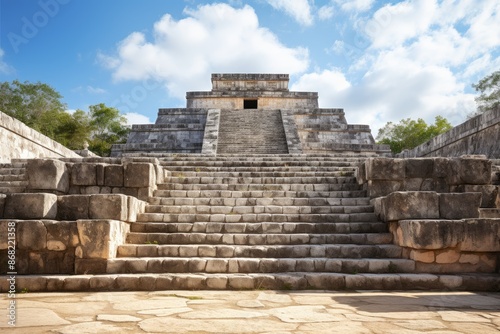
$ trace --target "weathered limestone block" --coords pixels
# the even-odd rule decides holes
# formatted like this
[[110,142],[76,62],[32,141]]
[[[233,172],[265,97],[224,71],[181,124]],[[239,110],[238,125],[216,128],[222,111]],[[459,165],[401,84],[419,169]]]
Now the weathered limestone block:
[[78,234],[80,242],[74,254],[79,258],[90,259],[105,259],[117,257],[116,256],[118,246],[125,242],[127,234],[130,230],[129,224],[120,221],[112,220],[78,220],[77,223]]
[[104,186],[105,176],[105,164],[102,164],[100,163],[96,165],[96,184],[99,186]]
[[79,243],[78,232],[76,222],[72,221],[43,221],[47,232],[47,249],[54,251],[62,251],[67,249],[76,247]]
[[500,186],[492,185],[463,185],[463,192],[478,192],[482,193],[481,208],[500,208]]
[[46,249],[47,237],[47,231],[45,225],[42,221],[36,221],[27,220],[25,221],[17,221],[17,230],[16,234],[17,244],[17,248],[21,250],[25,250],[36,251]]
[[143,213],[145,212],[146,202],[140,200],[134,197],[129,196],[128,199],[128,212],[127,221],[130,222],[136,222],[137,218],[138,213]]
[[26,167],[26,173],[28,176],[28,189],[37,190],[47,190],[60,192],[64,193],[68,192],[70,183],[68,170],[65,163],[59,160],[45,159],[36,159],[32,160],[29,160]]
[[4,194],[0,194],[0,218],[3,218],[4,209],[5,205],[6,197],[8,197]]
[[124,167],[124,186],[127,187],[143,188],[144,187],[155,187],[156,183],[156,172],[153,164],[149,163],[127,163]]
[[463,240],[460,246],[462,251],[487,252],[500,252],[500,219],[471,219],[463,220]]
[[405,178],[412,178],[425,179],[433,177],[434,165],[434,159],[430,158],[411,158],[405,160]]
[[55,194],[41,193],[17,193],[7,195],[4,211],[4,218],[23,219],[55,219],[57,214],[57,197]]
[[416,178],[406,178],[403,182],[402,190],[403,188],[404,190],[405,191],[434,191],[434,180],[432,179]]
[[72,185],[89,186],[93,186],[97,185],[97,168],[96,164],[90,163],[76,163],[72,165],[71,177],[71,181]]
[[403,186],[402,181],[395,181],[375,180],[368,180],[368,196],[371,198],[375,198],[389,195],[390,193],[403,190]]
[[385,221],[394,221],[408,219],[432,219],[439,218],[439,198],[436,192],[394,192],[382,199],[381,207],[382,211],[381,218]]
[[468,252],[500,252],[500,219],[464,219],[462,220],[404,220],[399,222],[396,232],[393,231],[395,241],[398,245],[415,249],[424,250],[443,250],[449,248],[457,248],[457,250]]
[[89,219],[89,211],[90,195],[66,195],[64,196],[58,196],[58,205],[57,218],[60,220],[68,220]]
[[442,249],[455,247],[464,239],[464,227],[461,221],[451,220],[401,220],[399,224],[396,235],[394,235],[395,240],[398,245],[415,249],[422,249],[427,250]]
[[106,165],[104,168],[104,185],[110,187],[123,187],[124,183],[124,166],[122,165]]
[[431,263],[435,261],[435,256],[434,251],[424,250],[412,250],[410,253],[410,259],[414,260],[415,261],[427,263]]
[[446,194],[439,194],[439,217],[442,219],[454,219],[475,218],[479,218],[479,206],[480,208],[482,193],[448,193]]
[[127,221],[128,217],[128,201],[126,195],[118,194],[97,194],[90,196],[89,209],[89,217],[92,219],[110,219],[114,220]]
[[433,178],[438,179],[444,179],[448,177],[449,177],[450,171],[449,163],[450,159],[448,158],[443,158],[439,157],[437,158],[433,158]]
[[[492,162],[485,157],[480,155],[481,156],[463,156],[458,159],[459,165],[458,171],[461,183],[466,184],[480,185],[485,184],[491,184],[491,178]],[[458,161],[455,158],[454,161]]]
[[366,179],[369,180],[403,180],[405,177],[405,159],[377,158],[371,158],[366,160]]

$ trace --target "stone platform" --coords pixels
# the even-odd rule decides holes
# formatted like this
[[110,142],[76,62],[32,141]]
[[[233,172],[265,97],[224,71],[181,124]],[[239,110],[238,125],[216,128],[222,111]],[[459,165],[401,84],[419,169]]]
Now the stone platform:
[[4,294],[0,298],[0,331],[11,333],[246,333],[349,333],[369,334],[402,333],[448,333],[481,334],[498,333],[500,329],[500,295],[491,293],[447,292],[370,292],[298,291],[294,292],[256,291],[170,291],[166,292],[38,293],[29,292],[16,295],[16,327],[7,325],[7,305],[9,301]]

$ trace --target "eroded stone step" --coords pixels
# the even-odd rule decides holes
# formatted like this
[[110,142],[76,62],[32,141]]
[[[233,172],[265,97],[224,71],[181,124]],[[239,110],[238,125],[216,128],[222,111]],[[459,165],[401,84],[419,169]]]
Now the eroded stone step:
[[137,222],[162,222],[169,223],[212,222],[239,223],[268,222],[315,222],[319,223],[324,222],[377,222],[378,219],[375,213],[366,213],[336,214],[332,213],[328,214],[304,214],[300,213],[292,214],[264,213],[246,213],[240,214],[234,213],[222,214],[191,214],[147,213],[142,213],[137,216]]
[[28,181],[23,180],[19,180],[13,181],[15,180],[10,181],[0,180],[0,187],[12,187],[14,188],[25,187],[28,185]]
[[343,170],[341,171],[316,171],[302,172],[278,171],[266,172],[262,171],[232,172],[196,171],[171,171],[170,176],[178,178],[204,178],[208,177],[219,178],[293,178],[326,178],[350,176],[354,176],[354,170]]
[[[451,275],[437,274],[403,274],[399,273],[357,274],[322,273],[282,273],[262,274],[255,274],[135,274],[89,275],[32,275],[28,276],[18,275],[16,279],[16,285],[32,292],[46,292],[131,291],[194,290],[230,290],[253,289],[286,290],[303,290],[308,289],[331,290],[428,290],[465,291],[500,291],[500,276],[496,274],[455,274]],[[8,276],[0,276],[0,292],[9,292]]]
[[363,189],[359,185],[351,180],[344,180],[350,183],[328,184],[226,184],[191,184],[175,183],[159,184],[158,189],[155,193],[155,196],[163,196],[161,190],[224,190],[245,192],[246,191],[283,191],[306,192],[310,192],[314,191],[319,192],[344,191],[358,191]]
[[224,258],[240,257],[259,258],[349,258],[353,259],[368,258],[400,258],[402,252],[401,247],[389,244],[385,245],[301,245],[251,246],[243,245],[239,246],[229,245],[134,245],[128,244],[119,246],[117,257],[201,257]]
[[4,186],[0,186],[0,192],[1,194],[18,193],[22,193],[25,191],[26,187],[16,187]]
[[355,162],[339,165],[339,163],[334,161],[281,161],[246,161],[230,160],[224,161],[216,160],[212,161],[198,160],[181,160],[177,161],[170,161],[168,163],[160,163],[164,168],[168,168],[170,166],[178,166],[221,167],[290,167],[299,166],[297,167],[305,166],[328,167],[351,166],[356,166],[360,163]]
[[387,232],[387,224],[381,222],[359,223],[274,223],[270,222],[254,223],[213,223],[207,222],[185,223],[144,223],[139,222],[131,224],[131,232],[150,233],[186,233],[190,232],[199,233],[297,233],[310,233],[315,234],[328,233],[332,234],[349,233],[382,233]]
[[[364,197],[352,197],[342,198],[345,193],[328,194],[331,196],[318,196],[304,197],[291,196],[291,195],[279,197],[263,197],[261,192],[259,197],[250,197],[242,196],[235,198],[233,192],[205,191],[170,191],[169,195],[173,197],[154,197],[149,200],[150,205],[200,205],[219,206],[223,205],[232,206],[269,206],[273,205],[298,206],[370,206],[370,198]],[[360,192],[361,196],[365,194]],[[355,194],[348,194],[351,196]],[[223,195],[226,197],[219,197]]]
[[26,181],[26,175],[24,174],[2,174],[4,175],[0,175],[0,182],[19,182]]
[[187,184],[263,184],[273,184],[277,185],[282,184],[335,184],[354,183],[355,179],[353,176],[355,172],[339,172],[346,174],[342,176],[328,177],[186,177],[182,176],[174,177],[175,176],[166,177],[164,182]]
[[[160,204],[171,205],[172,202],[160,202],[166,199],[179,198],[188,198],[195,201],[198,198],[293,198],[306,198],[304,199],[314,198],[335,199],[333,203],[339,203],[343,198],[347,199],[362,198],[366,197],[366,191],[362,190],[318,191],[281,191],[277,190],[265,191],[261,190],[243,191],[221,190],[181,190],[159,190],[155,191],[155,197],[151,198],[151,204]],[[354,185],[351,185],[350,188],[359,188]],[[344,188],[348,186],[344,185],[337,188]],[[200,204],[204,202],[196,202]]]
[[245,205],[241,206],[225,205],[220,206],[214,205],[148,205],[146,208],[146,213],[188,214],[224,214],[228,215],[233,214],[259,214],[263,213],[276,214],[341,214],[364,213],[373,213],[373,206],[298,206],[268,205]]
[[271,234],[225,233],[143,233],[132,232],[127,235],[127,243],[132,244],[156,244],[160,245],[169,244],[206,244],[229,245],[286,245],[321,244],[361,244],[368,245],[387,244],[392,242],[393,238],[392,234],[388,233],[353,233],[329,234],[325,233],[317,234],[308,233],[294,234],[277,233]]
[[311,272],[348,273],[352,274],[365,273],[412,273],[415,269],[415,261],[405,259],[376,259],[368,258],[358,259],[336,258],[266,258],[262,259],[246,258],[221,258],[163,257],[150,257],[134,258],[129,257],[110,259],[107,262],[106,274],[141,273],[258,273],[301,272]]

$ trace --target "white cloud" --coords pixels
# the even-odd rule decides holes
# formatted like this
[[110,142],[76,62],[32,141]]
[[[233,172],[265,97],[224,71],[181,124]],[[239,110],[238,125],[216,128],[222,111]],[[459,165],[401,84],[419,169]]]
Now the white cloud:
[[333,17],[334,13],[334,9],[333,6],[330,6],[327,5],[320,7],[317,14],[320,20],[327,20]]
[[165,84],[171,96],[184,100],[186,91],[206,89],[210,88],[210,73],[253,72],[285,73],[296,74],[302,73],[307,69],[309,62],[308,50],[303,48],[289,48],[282,44],[275,35],[268,30],[259,26],[258,18],[253,9],[247,5],[237,10],[225,4],[212,4],[184,10],[188,17],[177,21],[167,14],[154,24],[154,40],[149,42],[143,33],[134,32],[118,44],[116,56],[99,55],[98,60],[105,66],[111,69],[115,80],[139,80],[154,79]]
[[428,0],[424,1],[414,0],[408,0],[394,5],[387,5],[383,7],[375,12],[372,19],[368,21],[364,27],[364,33],[372,39],[372,48],[380,48],[389,47],[403,43],[408,40],[428,31],[432,23],[437,10],[436,0]]
[[131,113],[133,112],[124,114],[127,120],[127,125],[140,124],[150,124],[152,123],[148,117],[144,115],[137,113]]
[[352,11],[363,12],[368,11],[372,7],[374,0],[335,0],[336,3],[345,11]]
[[4,52],[0,47],[0,73],[6,74],[10,74],[14,72],[14,68],[9,65],[5,62],[3,60]]
[[305,26],[309,26],[313,24],[313,17],[311,13],[311,6],[308,0],[266,0],[273,8],[284,11],[288,15],[295,19],[298,23]]
[[98,87],[87,86],[87,92],[91,94],[103,94],[107,92],[106,90]]
[[500,3],[494,0],[474,1],[427,1],[407,0],[380,8],[362,24],[358,15],[350,18],[354,27],[361,27],[369,38],[366,47],[350,50],[346,41],[336,40],[330,50],[352,56],[350,68],[334,71],[320,70],[302,75],[293,87],[320,92],[320,107],[344,107],[348,123],[370,124],[374,136],[387,121],[398,122],[403,118],[422,119],[431,124],[437,115],[445,116],[454,126],[464,121],[467,115],[475,111],[474,94],[470,88],[471,84],[500,67],[500,57],[498,53],[500,45],[500,34],[492,33],[500,30]]

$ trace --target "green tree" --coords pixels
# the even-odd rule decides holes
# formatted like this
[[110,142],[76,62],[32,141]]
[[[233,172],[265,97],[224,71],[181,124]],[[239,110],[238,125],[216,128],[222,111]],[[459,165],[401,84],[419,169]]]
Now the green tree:
[[7,82],[0,83],[0,111],[5,113],[19,120],[34,129],[71,149],[82,149],[85,142],[89,143],[90,150],[99,155],[104,156],[109,155],[112,144],[126,141],[129,130],[127,126],[125,117],[121,115],[117,109],[108,107],[103,103],[91,106],[88,112],[78,110],[71,114],[66,112],[67,106],[61,102],[62,97],[58,92],[48,85],[40,82],[34,83],[26,82],[22,83],[16,80],[11,83]]
[[480,95],[475,98],[478,107],[478,111],[473,116],[498,107],[500,106],[500,70],[494,72],[480,80],[477,84],[473,84],[472,86]]
[[48,125],[41,122],[42,116],[46,113],[57,114],[65,111],[66,107],[61,101],[62,96],[50,86],[41,82],[34,83],[26,82],[22,83],[16,80],[11,83],[6,82],[0,83],[0,110],[5,113],[17,119],[38,131],[44,133],[44,127]]
[[101,156],[108,156],[111,150],[111,146],[116,143],[125,143],[130,129],[126,125],[126,119],[116,108],[109,107],[102,103],[95,105],[89,107],[90,125],[92,130],[88,148],[93,152]]
[[423,119],[413,120],[409,118],[401,120],[397,125],[389,121],[383,128],[380,128],[376,139],[379,144],[385,144],[389,145],[393,153],[398,153],[405,149],[411,149],[421,144],[422,144],[436,136],[449,130],[452,128],[451,124],[444,118],[438,115],[435,119],[435,123],[431,125],[427,125]]

